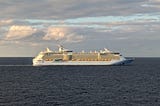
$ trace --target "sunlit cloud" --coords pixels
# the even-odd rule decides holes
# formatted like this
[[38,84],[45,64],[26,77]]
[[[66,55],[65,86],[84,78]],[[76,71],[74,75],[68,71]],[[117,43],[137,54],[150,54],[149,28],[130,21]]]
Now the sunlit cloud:
[[0,26],[10,24],[14,21],[12,19],[8,19],[6,20],[0,20]]
[[62,39],[66,36],[67,30],[65,28],[61,28],[49,27],[47,31],[47,34],[42,38],[45,40],[58,40]]
[[30,36],[37,31],[35,30],[37,29],[34,29],[30,26],[23,26],[15,25],[10,27],[8,32],[5,37],[5,40],[13,40],[20,39]]
[[58,41],[71,42],[69,43],[74,42],[81,42],[82,41],[84,37],[81,35],[76,35],[76,33],[71,32],[68,28],[62,27],[49,27],[47,31],[47,33],[43,38],[43,40],[53,40]]

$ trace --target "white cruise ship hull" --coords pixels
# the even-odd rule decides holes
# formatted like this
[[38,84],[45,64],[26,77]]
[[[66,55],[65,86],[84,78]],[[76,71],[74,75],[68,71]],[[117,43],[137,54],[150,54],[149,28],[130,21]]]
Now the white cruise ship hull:
[[52,65],[56,66],[63,65],[125,65],[130,63],[134,60],[133,59],[129,59],[121,58],[120,60],[116,60],[106,61],[49,61],[39,60],[33,59],[33,66],[47,66]]

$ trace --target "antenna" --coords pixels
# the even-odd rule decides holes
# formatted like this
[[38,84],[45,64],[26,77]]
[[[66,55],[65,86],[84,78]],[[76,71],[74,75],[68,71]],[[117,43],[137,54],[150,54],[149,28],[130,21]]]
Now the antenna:
[[58,45],[59,49],[59,52],[63,52],[64,49],[62,45]]

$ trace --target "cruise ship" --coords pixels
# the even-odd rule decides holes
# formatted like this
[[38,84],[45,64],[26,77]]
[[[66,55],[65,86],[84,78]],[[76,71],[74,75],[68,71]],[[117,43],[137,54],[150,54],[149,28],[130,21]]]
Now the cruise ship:
[[53,51],[48,48],[44,51],[40,52],[33,60],[33,66],[53,65],[125,65],[129,64],[134,60],[132,59],[128,59],[122,56],[120,53],[116,52],[109,51],[109,50],[105,48],[106,49],[98,51],[90,52],[83,52],[85,51],[79,52],[74,52],[71,50],[65,49],[63,46],[59,45],[59,50],[57,51]]

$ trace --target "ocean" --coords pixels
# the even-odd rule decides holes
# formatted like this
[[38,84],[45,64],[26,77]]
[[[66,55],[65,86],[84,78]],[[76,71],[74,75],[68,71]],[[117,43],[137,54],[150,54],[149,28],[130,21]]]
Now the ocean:
[[32,66],[32,58],[26,58],[0,58],[0,106],[160,106],[160,58],[135,58],[133,64],[125,66],[40,66],[36,67]]

